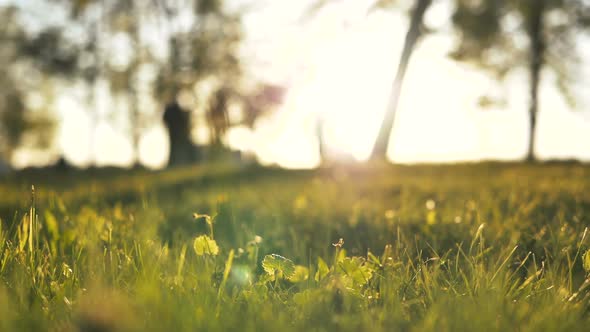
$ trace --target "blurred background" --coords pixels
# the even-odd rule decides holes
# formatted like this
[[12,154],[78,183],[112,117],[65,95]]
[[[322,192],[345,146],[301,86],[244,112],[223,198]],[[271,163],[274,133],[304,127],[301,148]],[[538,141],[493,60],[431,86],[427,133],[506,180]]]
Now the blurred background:
[[80,168],[112,166],[157,168],[218,160],[236,163],[259,163],[290,168],[314,168],[324,163],[387,160],[401,163],[512,160],[590,159],[590,0],[579,0],[224,0],[0,0],[0,173],[30,167]]

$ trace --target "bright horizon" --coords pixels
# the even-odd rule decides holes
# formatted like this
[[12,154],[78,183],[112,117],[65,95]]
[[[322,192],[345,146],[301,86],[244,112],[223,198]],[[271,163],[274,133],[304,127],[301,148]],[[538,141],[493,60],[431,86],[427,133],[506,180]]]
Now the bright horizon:
[[[305,4],[282,5],[271,1],[255,1],[267,9],[254,11],[245,17],[246,39],[243,53],[250,72],[271,81],[289,84],[289,89],[284,104],[270,117],[258,121],[253,130],[242,127],[230,130],[227,139],[231,147],[256,154],[261,163],[273,163],[290,168],[308,168],[318,166],[319,159],[315,125],[318,118],[323,119],[325,140],[329,153],[336,155],[349,154],[359,161],[367,158],[376,136],[389,99],[389,93],[405,34],[407,19],[395,10],[365,13],[371,1],[342,1],[321,10],[313,20],[302,23],[299,15],[292,13],[306,9]],[[488,159],[520,159],[525,155],[528,139],[528,84],[522,72],[515,71],[502,87],[479,71],[445,58],[453,39],[442,33],[426,37],[414,54],[404,84],[388,155],[393,161],[402,163],[466,161]],[[573,158],[590,161],[590,113],[584,100],[578,110],[570,110],[556,89],[550,72],[545,70],[541,87],[536,151],[539,158]],[[59,146],[68,160],[76,165],[88,165],[94,158],[97,165],[128,165],[133,162],[133,148],[127,135],[106,122],[97,124],[95,133],[89,135],[90,121],[73,96],[62,96],[57,102],[62,110],[62,121],[58,137]],[[162,124],[151,127],[143,136],[139,147],[141,163],[151,167],[163,167],[168,151],[165,129]],[[503,90],[507,93],[507,109],[480,110],[477,105],[477,98],[484,93]],[[443,5],[433,7],[427,15],[427,21],[440,27],[449,11]],[[29,151],[15,154],[14,164],[18,167],[43,159]],[[584,61],[584,70],[588,71],[589,63]],[[89,149],[91,139],[96,143]],[[589,51],[586,42],[583,51]],[[89,154],[92,149],[96,157]]]

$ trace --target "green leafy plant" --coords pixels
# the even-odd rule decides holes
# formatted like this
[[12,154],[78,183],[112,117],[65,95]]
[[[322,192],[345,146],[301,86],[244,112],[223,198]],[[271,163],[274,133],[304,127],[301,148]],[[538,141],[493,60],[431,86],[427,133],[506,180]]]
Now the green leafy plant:
[[[582,166],[572,175],[561,166],[553,166],[556,172],[542,168],[553,176],[529,176],[538,170],[529,166],[509,172],[469,165],[470,172],[456,172],[435,167],[417,175],[399,168],[397,176],[377,169],[372,177],[343,177],[336,180],[318,173],[309,179],[260,178],[234,186],[183,186],[182,200],[163,189],[175,180],[174,189],[195,176],[194,170],[176,169],[138,178],[100,182],[89,192],[87,183],[71,174],[75,187],[62,190],[43,184],[30,207],[28,187],[0,182],[0,313],[0,331],[76,330],[143,331],[243,330],[316,331],[466,330],[475,331],[523,329],[582,330],[587,328],[590,296],[590,261],[586,225],[588,192],[590,167]],[[196,226],[185,222],[195,205],[217,200],[222,190],[233,207],[219,213],[224,227],[216,228],[215,218],[200,214],[195,215],[205,232],[193,235]],[[424,228],[424,198],[435,195],[440,202],[435,223]],[[481,216],[464,211],[465,202],[477,197]],[[302,193],[307,197],[306,207],[292,212],[291,202]],[[126,192],[138,192],[121,201],[114,188]],[[354,224],[345,222],[353,207],[356,214]],[[383,212],[395,208],[396,218],[383,217]],[[144,194],[154,189],[154,196]]]
[[350,287],[359,287],[365,285],[371,278],[373,274],[373,269],[367,265],[365,259],[361,257],[347,257],[340,262],[339,262],[337,271],[343,274],[346,278],[348,282]]
[[262,262],[262,266],[265,272],[270,276],[276,278],[285,278],[287,279],[293,276],[295,272],[295,264],[291,260],[279,255],[275,254],[271,254],[265,256]]
[[193,242],[193,248],[195,252],[198,256],[209,255],[215,256],[219,254],[219,248],[215,240],[211,239],[208,235],[202,235],[195,238]]
[[194,212],[193,217],[196,220],[200,219],[204,219],[209,229],[211,238],[214,238],[213,224],[215,220],[215,218],[205,214],[201,214],[195,213]]

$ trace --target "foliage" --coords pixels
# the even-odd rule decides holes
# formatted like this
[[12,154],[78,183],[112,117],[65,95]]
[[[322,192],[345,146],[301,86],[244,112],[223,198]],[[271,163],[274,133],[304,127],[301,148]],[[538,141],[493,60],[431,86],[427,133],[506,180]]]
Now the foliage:
[[[16,149],[23,146],[39,148],[46,148],[50,146],[53,138],[54,121],[49,112],[44,106],[34,112],[27,106],[26,99],[32,91],[44,97],[51,94],[44,86],[45,81],[37,77],[43,72],[61,66],[59,70],[67,70],[71,64],[65,57],[61,57],[62,53],[48,46],[53,46],[59,36],[59,32],[55,30],[48,31],[35,39],[28,35],[18,20],[19,12],[15,7],[0,8],[0,19],[4,22],[0,30],[0,41],[3,47],[0,57],[0,117],[0,158],[10,162],[12,154]],[[38,63],[34,66],[28,65],[36,52],[44,54],[44,63]]]
[[290,260],[282,256],[275,254],[265,256],[262,262],[262,266],[265,272],[269,275],[273,277],[277,275],[281,276],[287,279],[291,278],[295,273],[295,267],[294,263]]
[[[516,67],[523,66],[527,70],[529,89],[529,139],[526,157],[528,161],[535,161],[535,149],[537,114],[539,109],[540,89],[544,69],[551,69],[555,74],[557,86],[571,106],[575,106],[575,96],[569,88],[578,77],[578,66],[580,62],[576,43],[582,31],[587,30],[588,6],[585,1],[575,0],[508,0],[475,2],[468,0],[459,0],[452,20],[460,38],[450,55],[457,60],[474,63],[502,79]],[[487,102],[485,95],[480,101],[480,105],[485,106],[495,104]]]
[[459,37],[456,48],[450,54],[455,59],[475,64],[502,79],[516,67],[529,65],[533,45],[531,25],[537,14],[534,9],[542,3],[541,13],[542,19],[542,62],[556,74],[557,86],[570,104],[575,105],[575,99],[569,87],[575,79],[580,61],[575,41],[589,26],[587,22],[590,15],[586,4],[582,1],[574,0],[545,0],[539,1],[521,0],[481,1],[459,0],[452,18],[452,22]]
[[[138,171],[128,173],[30,174],[2,180],[0,202],[0,330],[5,331],[40,330],[77,330],[128,331],[159,330],[191,331],[195,330],[300,331],[417,330],[421,331],[490,330],[584,330],[590,321],[588,310],[589,299],[587,219],[590,215],[590,168],[583,165],[484,165],[349,168],[300,172],[267,169],[183,168],[157,173]],[[28,189],[31,182],[36,183],[34,195]]]
[[209,255],[214,255],[212,256],[218,255],[219,249],[216,242],[212,239],[205,235],[202,235],[194,239],[193,246],[195,252],[198,256]]
[[[193,116],[193,121],[188,121],[210,129],[212,143],[221,144],[221,139],[229,127],[242,124],[252,125],[255,120],[273,108],[280,100],[259,98],[263,93],[271,90],[272,86],[257,82],[245,82],[239,56],[242,38],[241,9],[234,9],[221,0],[164,1],[127,0],[123,1],[71,0],[42,0],[40,4],[55,11],[57,16],[64,15],[64,19],[58,21],[35,17],[44,13],[37,13],[32,4],[20,6],[0,5],[0,17],[5,24],[0,29],[0,40],[4,46],[0,59],[0,87],[4,93],[0,98],[0,138],[4,139],[0,148],[4,158],[9,159],[12,151],[22,145],[34,145],[26,139],[38,134],[35,143],[52,141],[45,138],[53,136],[49,113],[60,104],[52,102],[56,96],[76,90],[89,118],[92,132],[99,121],[107,121],[130,137],[137,157],[141,135],[162,120],[162,111],[166,106],[176,104]],[[43,91],[45,112],[29,112],[25,102]],[[230,118],[228,108],[236,106],[241,115]],[[98,111],[97,106],[103,102],[110,103],[105,111]],[[31,24],[21,17],[27,17],[38,22]],[[109,93],[109,98],[97,99]]]

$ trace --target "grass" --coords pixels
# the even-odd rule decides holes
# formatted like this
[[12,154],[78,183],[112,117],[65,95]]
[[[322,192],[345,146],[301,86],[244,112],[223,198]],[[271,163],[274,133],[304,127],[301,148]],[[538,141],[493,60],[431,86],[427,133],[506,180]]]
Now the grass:
[[0,181],[0,331],[193,331],[197,330],[288,331],[392,331],[500,331],[587,330],[589,325],[590,283],[586,269],[590,269],[588,222],[590,218],[590,167],[574,164],[527,165],[523,164],[484,164],[444,166],[372,166],[295,172],[261,168],[191,167],[153,173],[143,171],[121,172],[28,173]]

